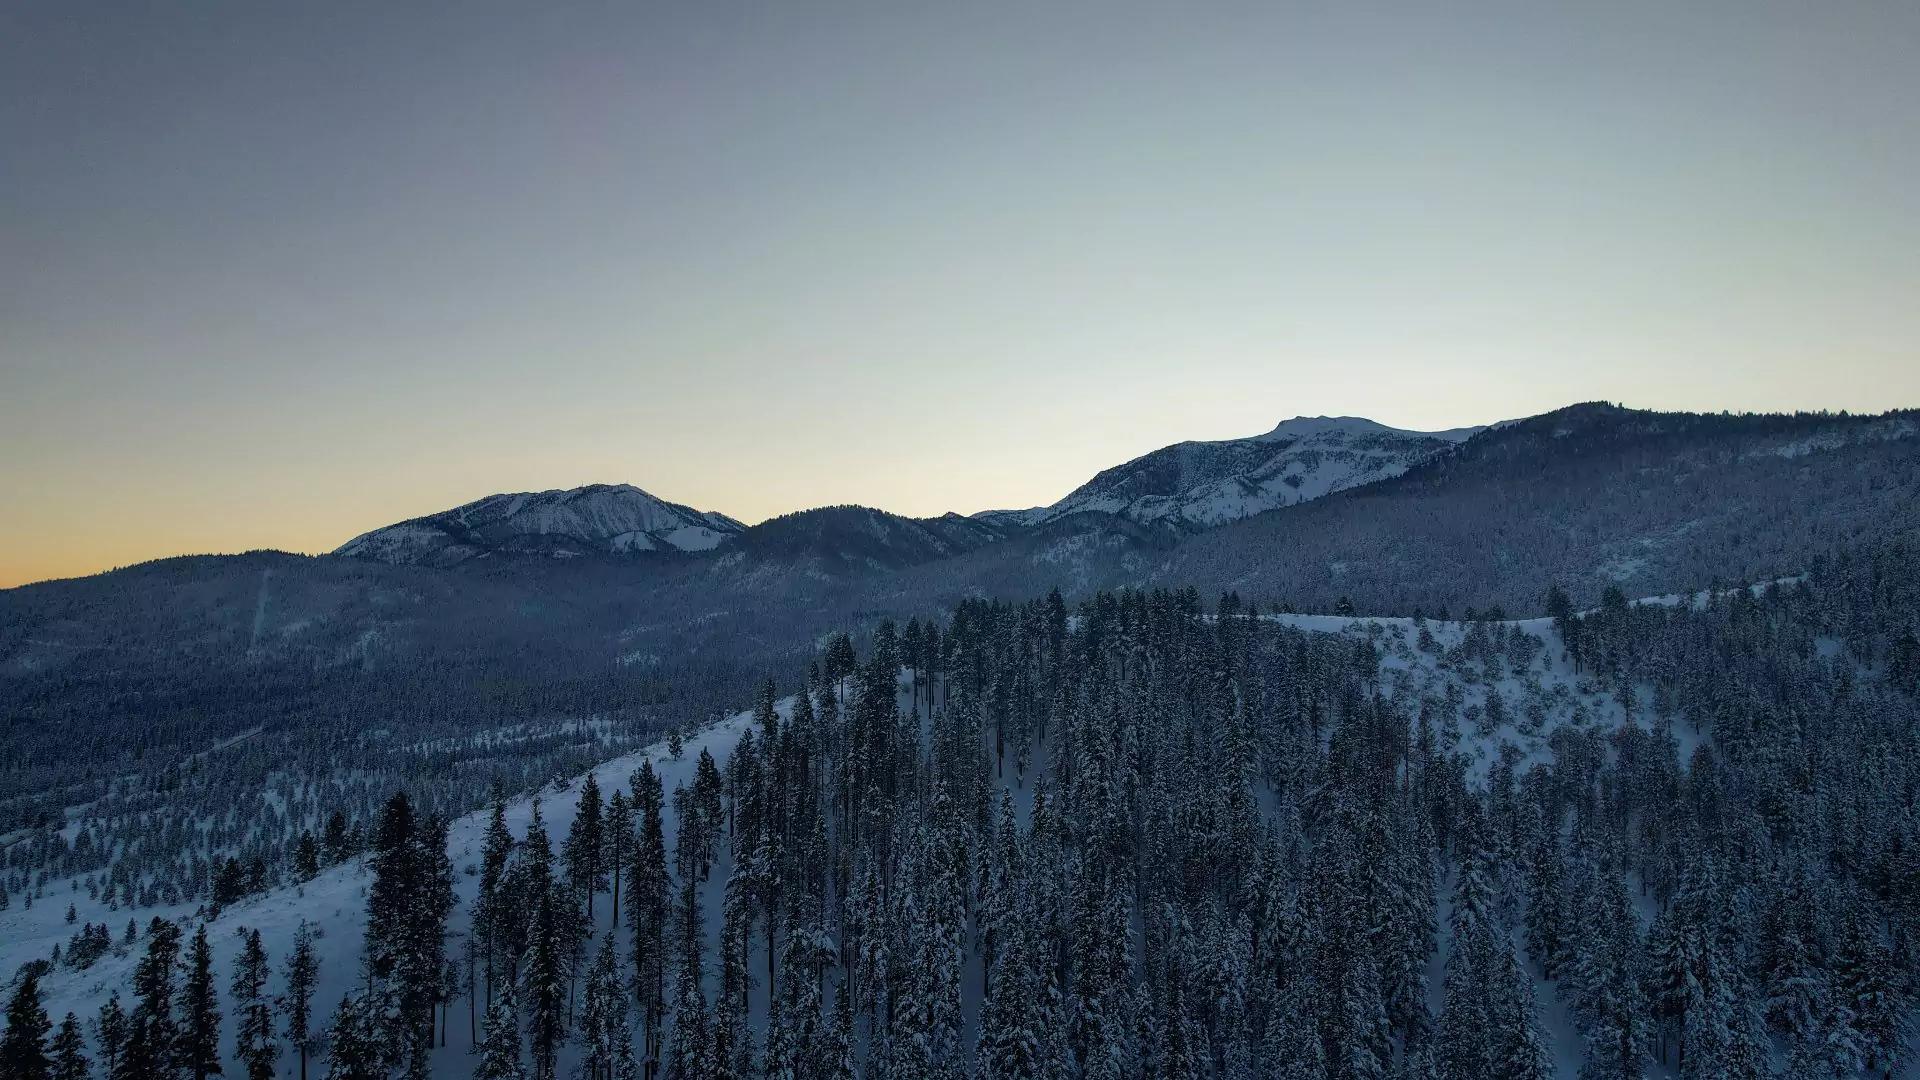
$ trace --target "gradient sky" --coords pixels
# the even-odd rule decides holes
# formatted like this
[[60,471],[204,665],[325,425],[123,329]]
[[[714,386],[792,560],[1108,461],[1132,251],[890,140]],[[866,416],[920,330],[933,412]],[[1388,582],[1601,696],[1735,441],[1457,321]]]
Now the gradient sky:
[[147,4],[25,0],[0,7],[0,586],[190,551],[327,550],[362,530],[494,492],[620,481],[750,521],[804,506],[853,501],[914,514],[1048,503],[1101,468],[1178,439],[1247,436],[1295,414],[1356,414],[1419,429],[1485,422],[1597,398],[1662,409],[1876,409],[1920,404],[1920,5],[1896,2],[1070,4],[1066,3]]

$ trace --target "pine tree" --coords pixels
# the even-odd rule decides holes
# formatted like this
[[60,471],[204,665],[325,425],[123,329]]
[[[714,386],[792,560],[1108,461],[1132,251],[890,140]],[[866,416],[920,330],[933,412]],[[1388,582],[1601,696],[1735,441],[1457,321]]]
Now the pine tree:
[[230,993],[236,1017],[235,1040],[235,1057],[244,1065],[248,1080],[272,1080],[278,1048],[274,1040],[274,1020],[272,1007],[265,995],[270,969],[259,930],[249,931],[241,953],[236,961],[230,986]]
[[6,1010],[7,1027],[0,1039],[0,1080],[51,1080],[53,1066],[49,1054],[47,1041],[51,1023],[41,1000],[38,972],[28,967],[9,1000]]
[[526,1072],[523,1064],[517,1003],[514,985],[504,981],[498,994],[490,1000],[484,1023],[485,1037],[479,1049],[481,1060],[474,1074],[475,1080],[525,1080]]
[[1495,975],[1498,958],[1497,929],[1493,922],[1491,891],[1482,872],[1483,860],[1472,854],[1460,865],[1451,920],[1451,942],[1445,965],[1444,985],[1445,1001],[1436,1032],[1435,1059],[1441,1075],[1449,1080],[1463,1080],[1494,1075],[1501,1063],[1497,1034],[1502,1031],[1499,1009],[1500,987]]
[[1867,914],[1856,903],[1845,916],[1833,978],[1833,993],[1838,1004],[1851,1012],[1851,1027],[1858,1035],[1867,1067],[1890,1075],[1900,1070],[1908,1050],[1912,1022],[1904,980],[1898,975],[1894,956]]
[[429,816],[415,832],[413,860],[418,896],[407,925],[407,942],[399,971],[408,1054],[407,1075],[413,1080],[427,1080],[435,1037],[435,1007],[447,1001],[448,967],[446,940],[448,919],[455,905],[454,872],[448,853],[447,822],[443,817]]
[[820,1043],[810,1056],[813,1063],[811,1074],[817,1080],[856,1080],[857,1074],[854,1017],[852,997],[844,983],[836,990],[831,1023]]
[[176,1065],[200,1080],[223,1072],[219,1043],[221,1016],[218,1006],[211,952],[204,924],[197,928],[188,950],[186,978],[182,987],[181,1002],[183,1017],[175,1049]]
[[549,879],[547,890],[538,899],[525,968],[530,1007],[527,1032],[531,1059],[533,1080],[554,1080],[558,1048],[565,1031],[564,1006],[569,974],[567,970],[568,945],[566,941],[561,906],[567,902],[561,889]]
[[155,916],[149,926],[145,953],[136,967],[133,979],[136,1004],[129,1021],[127,1039],[111,1080],[151,1080],[176,1075],[174,1050],[177,1030],[174,1014],[174,971],[179,952],[180,929],[173,923]]
[[665,1059],[667,1080],[706,1080],[713,1065],[705,1004],[699,985],[698,969],[682,966],[677,974],[670,1039]]
[[116,991],[101,1008],[94,1024],[96,1041],[104,1076],[111,1078],[118,1075],[119,1062],[128,1038],[128,1021]]
[[1269,1014],[1261,1051],[1263,1080],[1325,1080],[1327,1069],[1323,1047],[1315,1026],[1313,1009],[1299,982],[1295,979],[1285,996],[1278,999],[1276,1009]]
[[1560,962],[1566,951],[1568,908],[1565,884],[1565,874],[1559,847],[1557,823],[1541,828],[1537,842],[1528,853],[1526,928],[1526,943],[1529,954],[1540,967],[1543,975],[1550,980],[1560,978]]
[[330,865],[340,863],[351,857],[355,852],[347,818],[342,811],[336,810],[330,814],[324,829],[322,848],[326,863]]
[[642,1056],[651,1061],[659,1058],[666,1003],[666,968],[671,884],[668,874],[664,835],[662,783],[647,759],[629,782],[641,820],[637,845],[631,862],[628,895],[628,920],[632,931],[630,943],[633,987],[641,1008],[644,1031]]
[[588,977],[578,1037],[582,1047],[582,1067],[588,1080],[612,1080],[625,1040],[627,996],[620,982],[612,934],[608,934],[602,940]]
[[719,946],[720,983],[715,1001],[714,1020],[711,1029],[713,1066],[722,1077],[745,1076],[738,1068],[740,1060],[749,1053],[746,1026],[747,998],[752,981],[748,965],[751,907],[746,875],[738,867],[727,883],[723,908],[721,940]]
[[74,1013],[68,1012],[56,1032],[51,1045],[51,1065],[50,1080],[89,1080],[91,1073],[91,1064],[85,1053],[86,1046],[79,1019]]
[[604,842],[602,815],[603,805],[599,787],[593,774],[589,773],[583,783],[577,811],[563,846],[563,860],[566,864],[569,880],[575,893],[584,899],[587,916],[592,917],[594,895],[604,884],[603,856]]
[[1653,1040],[1654,1019],[1642,985],[1642,947],[1627,891],[1615,868],[1608,866],[1592,872],[1588,893],[1583,899],[1561,988],[1582,1028],[1583,1064],[1581,1074],[1585,1080],[1636,1080],[1644,1074],[1644,1058]]
[[311,926],[303,918],[297,928],[285,970],[286,991],[279,1003],[286,1016],[286,1034],[299,1055],[300,1080],[307,1080],[307,1060],[312,1039],[311,1022],[311,1005],[319,970],[319,961],[315,951]]
[[982,1008],[975,1058],[981,1080],[1038,1080],[1043,1074],[1043,1037],[1040,1012],[1042,993],[1024,935],[1009,931],[1003,940]]
[[1802,1080],[1844,1080],[1857,1076],[1866,1066],[1866,1055],[1850,1009],[1837,1001],[1828,1001],[1795,1045],[1790,1061],[1791,1075]]
[[446,853],[446,825],[442,819],[417,817],[405,792],[397,792],[383,806],[374,835],[370,867],[374,873],[367,900],[368,930],[363,956],[367,985],[375,1001],[362,1004],[365,1016],[384,1018],[383,1040],[396,1061],[404,1062],[411,1080],[425,1080],[434,1043],[435,1009],[442,996],[446,920],[453,906],[452,869]]
[[1497,1015],[1497,1032],[1502,1040],[1496,1063],[1497,1075],[1512,1080],[1550,1080],[1555,1075],[1552,1059],[1536,1010],[1531,978],[1509,947],[1503,948],[1505,964],[1505,988]]
[[365,1000],[345,996],[333,1015],[329,1030],[328,1070],[324,1080],[386,1080],[387,1070],[385,1063],[386,1052],[378,1018],[372,1012]]
[[1797,878],[1788,884],[1780,902],[1767,912],[1760,947],[1761,976],[1766,997],[1765,1015],[1770,1025],[1795,1045],[1812,1036],[1829,995],[1826,976],[1810,936],[1813,901]]
[[318,874],[320,867],[320,853],[318,844],[311,831],[303,831],[297,844],[293,860],[296,879],[303,882],[312,880]]
[[631,807],[624,792],[616,790],[609,799],[603,825],[605,855],[603,868],[606,885],[612,890],[608,928],[617,928],[620,924],[620,898],[622,883],[632,839]]
[[506,892],[508,885],[508,865],[515,843],[506,823],[504,799],[496,794],[483,843],[477,894],[472,915],[472,934],[485,974],[484,984],[491,1008],[504,922],[509,918],[511,904]]

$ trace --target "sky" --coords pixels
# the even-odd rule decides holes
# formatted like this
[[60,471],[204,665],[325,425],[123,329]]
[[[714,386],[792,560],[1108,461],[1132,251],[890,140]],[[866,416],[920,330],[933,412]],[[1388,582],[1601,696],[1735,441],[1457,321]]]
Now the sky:
[[911,515],[1049,503],[1103,468],[1177,440],[1250,436],[1294,415],[1356,415],[1420,430],[1484,423],[1596,398],[1667,410],[1882,410],[1920,403],[1920,4],[1719,0],[1602,3],[733,3],[106,3],[29,0],[0,7],[0,587],[195,551],[328,550],[362,531],[494,493],[617,481],[751,522],[793,509],[853,501]]

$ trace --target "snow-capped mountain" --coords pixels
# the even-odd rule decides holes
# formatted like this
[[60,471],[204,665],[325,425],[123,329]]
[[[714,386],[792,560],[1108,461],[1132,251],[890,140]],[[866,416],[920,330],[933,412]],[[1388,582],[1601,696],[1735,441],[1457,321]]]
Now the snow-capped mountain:
[[1021,511],[988,511],[976,516],[1002,524],[1038,524],[1080,512],[1116,514],[1142,524],[1168,526],[1184,532],[1204,529],[1398,475],[1480,432],[1480,426],[1425,433],[1398,429],[1357,417],[1296,417],[1263,434],[1237,440],[1180,442],[1108,469],[1052,505]]
[[620,554],[654,551],[707,551],[745,527],[730,517],[662,500],[632,485],[620,484],[491,496],[446,511],[374,530],[343,544],[334,554],[394,563],[447,565],[494,553],[534,554],[563,558],[593,553]]

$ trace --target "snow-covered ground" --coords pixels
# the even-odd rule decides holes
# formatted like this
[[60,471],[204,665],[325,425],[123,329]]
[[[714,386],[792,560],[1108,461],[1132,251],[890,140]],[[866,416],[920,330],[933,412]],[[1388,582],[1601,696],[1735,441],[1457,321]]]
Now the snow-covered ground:
[[[362,858],[327,869],[304,885],[284,887],[232,905],[206,926],[224,999],[225,977],[240,949],[242,930],[258,929],[275,970],[272,992],[281,990],[280,973],[300,921],[313,925],[322,962],[314,1003],[316,1028],[322,1030],[334,1007],[359,979],[358,957],[365,928],[366,889],[371,879]],[[90,1021],[107,998],[117,992],[126,1008],[132,1008],[131,975],[144,946],[145,925],[156,915],[182,922],[190,935],[199,922],[190,906],[111,911],[85,894],[54,889],[30,909],[18,900],[0,916],[0,971],[9,975],[30,959],[46,957],[84,922],[106,922],[118,942],[130,917],[140,923],[142,938],[130,950],[117,948],[81,972],[58,966],[42,982],[47,1011],[56,1024],[69,1010]],[[690,785],[703,748],[723,763],[742,731],[752,724],[748,713],[738,713],[687,738],[681,758],[671,758],[663,742],[607,762],[592,771],[605,796],[630,789],[629,777],[650,759],[669,796],[677,785]],[[449,828],[449,849],[455,871],[459,905],[451,919],[451,953],[458,954],[478,885],[477,870],[489,810],[457,818]],[[472,1074],[467,1002],[456,1004],[446,1046],[436,1053],[436,1075],[461,1078]],[[540,793],[542,814],[556,848],[574,819],[581,777],[559,789]],[[532,796],[510,801],[505,816],[516,837],[524,836],[532,815]],[[723,851],[705,897],[709,912],[715,916],[728,867]],[[297,1056],[284,1050],[279,1074],[297,1076]],[[670,851],[677,825],[670,802],[664,813]],[[607,927],[611,906],[602,901],[594,911],[601,931]],[[68,926],[64,916],[70,902],[77,908],[78,922]],[[716,943],[721,920],[709,917],[709,933]],[[240,1075],[239,1063],[229,1061],[227,1075]],[[562,1063],[570,1076],[571,1048]]]
[[[1506,742],[1522,752],[1520,768],[1549,760],[1549,741],[1555,729],[1570,725],[1612,730],[1629,720],[1650,730],[1655,721],[1649,692],[1636,692],[1631,713],[1619,697],[1575,671],[1551,619],[1537,618],[1484,624],[1524,634],[1535,642],[1521,666],[1505,656],[1492,664],[1460,655],[1474,624],[1462,622],[1389,617],[1276,614],[1265,617],[1299,629],[1371,641],[1380,657],[1380,688],[1384,694],[1416,711],[1421,700],[1457,700],[1463,713],[1453,745],[1473,758],[1468,779],[1481,783]],[[1673,729],[1684,761],[1700,739],[1690,724],[1676,723]],[[1487,724],[1489,698],[1498,692],[1506,720]]]

